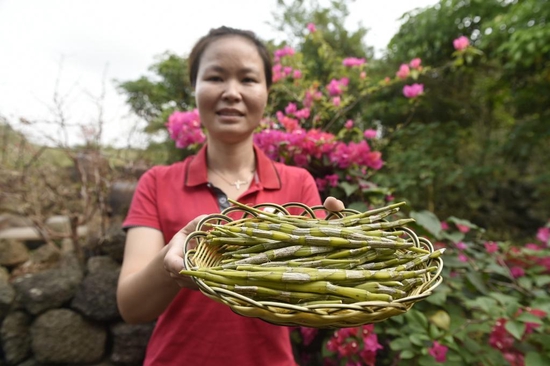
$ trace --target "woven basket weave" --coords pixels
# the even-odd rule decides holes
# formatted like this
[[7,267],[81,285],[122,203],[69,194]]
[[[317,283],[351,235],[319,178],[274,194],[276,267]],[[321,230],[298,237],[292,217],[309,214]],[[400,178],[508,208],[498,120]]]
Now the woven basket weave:
[[[442,281],[441,273],[443,266],[443,261],[439,256],[413,269],[423,269],[429,267],[437,267],[436,271],[427,273],[422,276],[422,283],[408,291],[407,296],[389,302],[383,301],[371,301],[340,304],[318,302],[308,305],[298,305],[275,301],[258,301],[227,289],[209,286],[200,278],[192,277],[202,293],[214,300],[230,307],[235,313],[248,317],[255,317],[274,324],[288,326],[302,326],[318,328],[336,328],[353,327],[382,321],[391,317],[405,313],[417,302],[422,300],[431,295],[433,291]],[[200,268],[217,266],[223,257],[216,252],[216,248],[208,245],[204,239],[210,224],[233,225],[249,218],[254,218],[255,214],[237,207],[233,206],[225,210],[220,214],[212,214],[203,219],[197,226],[197,230],[187,237],[184,252],[184,266],[186,270],[195,271]],[[310,218],[319,218],[318,212],[323,212],[320,217],[328,219],[339,218],[360,212],[349,209],[339,212],[330,212],[325,210],[323,206],[309,207],[299,203],[288,203],[283,205],[267,204],[258,205],[253,207],[284,215],[290,215],[288,209],[292,208],[301,210],[301,215]],[[432,253],[434,249],[431,243],[425,238],[420,238],[410,229],[403,227],[399,227],[399,231],[404,231],[414,246],[425,249]],[[228,215],[240,217],[236,221]]]

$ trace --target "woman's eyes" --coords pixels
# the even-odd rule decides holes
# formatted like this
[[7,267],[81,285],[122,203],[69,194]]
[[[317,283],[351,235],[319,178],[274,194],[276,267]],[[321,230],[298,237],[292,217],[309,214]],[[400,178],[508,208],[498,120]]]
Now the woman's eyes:
[[[220,82],[224,80],[221,76],[214,75],[212,76],[207,76],[205,79],[205,80],[213,82]],[[244,77],[241,79],[243,83],[256,83],[257,81],[258,80],[254,77]]]

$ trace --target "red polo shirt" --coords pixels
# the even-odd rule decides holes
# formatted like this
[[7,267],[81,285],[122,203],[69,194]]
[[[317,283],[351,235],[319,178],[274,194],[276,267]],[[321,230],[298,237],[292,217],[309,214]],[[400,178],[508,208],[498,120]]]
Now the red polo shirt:
[[[144,365],[237,365],[242,366],[251,365],[295,365],[290,344],[288,328],[272,325],[257,319],[240,316],[232,312],[229,307],[211,300],[198,291],[182,289],[158,320],[148,345]],[[218,200],[207,179],[206,145],[194,156],[169,166],[156,166],[145,173],[140,179],[123,227],[146,226],[161,230],[167,244],[174,234],[198,215],[219,212]],[[319,205],[321,201],[313,178],[305,169],[287,166],[271,160],[255,146],[256,163],[256,175],[248,190],[237,199],[245,204],[301,202],[310,206]]]

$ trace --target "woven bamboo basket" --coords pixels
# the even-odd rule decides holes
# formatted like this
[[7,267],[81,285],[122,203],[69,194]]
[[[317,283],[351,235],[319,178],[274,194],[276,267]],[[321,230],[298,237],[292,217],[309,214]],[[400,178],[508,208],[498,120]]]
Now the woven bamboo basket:
[[[423,269],[429,267],[438,267],[435,271],[422,274],[422,283],[408,291],[406,296],[392,301],[369,301],[341,304],[317,302],[313,304],[301,305],[275,301],[260,301],[224,288],[209,286],[200,278],[192,276],[200,291],[209,298],[230,307],[234,313],[247,317],[259,318],[270,323],[286,326],[301,326],[317,328],[340,328],[360,326],[366,324],[380,322],[394,316],[405,313],[417,302],[427,298],[442,281],[441,273],[444,261],[439,257],[426,262],[413,269]],[[212,224],[221,225],[232,225],[257,216],[256,214],[238,207],[232,206],[220,213],[207,216],[197,225],[197,230],[187,237],[184,250],[184,268],[190,271],[218,266],[222,258],[215,247],[208,245],[204,239],[207,232]],[[253,207],[283,215],[290,215],[289,208],[299,209],[302,217],[315,218],[321,217],[325,219],[341,218],[360,212],[350,209],[337,212],[329,212],[322,206],[311,207],[298,203],[290,203],[279,205],[267,203]],[[428,239],[418,237],[412,230],[405,227],[399,227],[399,230],[404,231],[414,246],[434,253],[434,248]],[[231,218],[239,215],[238,219]]]

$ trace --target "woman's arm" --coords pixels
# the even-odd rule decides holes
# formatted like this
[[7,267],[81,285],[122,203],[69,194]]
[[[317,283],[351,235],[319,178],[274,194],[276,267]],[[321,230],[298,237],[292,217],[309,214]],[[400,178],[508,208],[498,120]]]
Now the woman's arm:
[[167,245],[165,245],[162,233],[158,230],[146,227],[136,227],[128,230],[124,255],[117,291],[117,304],[122,317],[127,323],[142,323],[155,320],[166,308],[176,295],[181,287],[196,288],[194,282],[187,276],[183,276],[178,273],[183,267],[183,248],[186,236],[196,229],[197,224],[201,217],[198,217],[177,233]]

